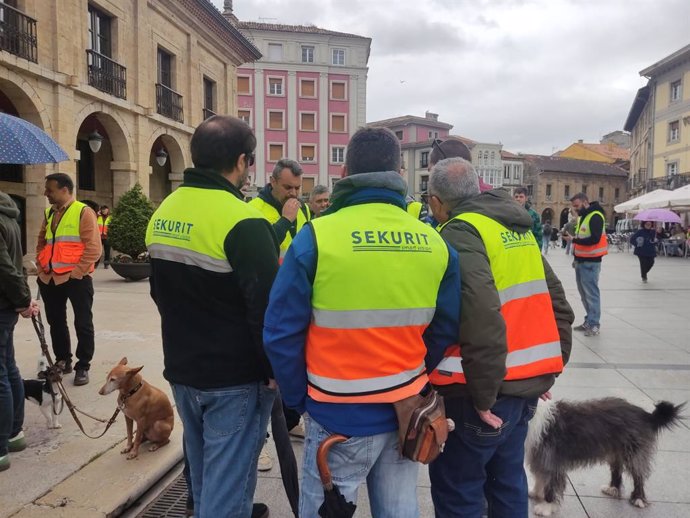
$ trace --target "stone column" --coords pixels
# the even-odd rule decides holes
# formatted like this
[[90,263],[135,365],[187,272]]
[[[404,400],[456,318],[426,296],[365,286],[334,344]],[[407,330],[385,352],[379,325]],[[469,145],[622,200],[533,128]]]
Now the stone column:
[[[111,162],[110,167],[113,174],[113,202],[115,206],[122,195],[136,184],[138,179],[138,175],[135,162]],[[148,185],[144,187],[148,190]],[[146,189],[144,192],[148,192]]]

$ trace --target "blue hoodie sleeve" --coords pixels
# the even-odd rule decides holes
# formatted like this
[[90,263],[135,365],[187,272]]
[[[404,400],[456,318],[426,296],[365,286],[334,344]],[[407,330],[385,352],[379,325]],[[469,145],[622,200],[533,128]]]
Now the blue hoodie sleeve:
[[263,336],[266,353],[270,361],[284,401],[288,407],[304,413],[307,394],[307,381],[305,351],[306,336],[311,320],[312,281],[314,277],[316,264],[316,250],[312,232],[310,227],[305,226],[296,236],[287,252],[271,290],[270,296],[265,318]]
[[436,309],[434,316],[423,336],[427,349],[426,364],[428,372],[432,371],[442,359],[445,351],[449,346],[459,343],[459,325],[461,308],[459,259],[456,250],[448,245],[449,255],[448,265],[438,290]]

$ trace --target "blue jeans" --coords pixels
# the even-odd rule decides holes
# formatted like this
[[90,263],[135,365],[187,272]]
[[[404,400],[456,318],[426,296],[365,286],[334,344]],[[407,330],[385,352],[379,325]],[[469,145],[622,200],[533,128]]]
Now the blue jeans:
[[575,261],[576,284],[584,307],[586,312],[585,321],[589,327],[599,327],[601,314],[600,297],[600,292],[598,284],[601,268],[601,262],[583,262]]
[[23,382],[15,361],[15,357],[13,341],[13,332],[18,319],[18,314],[11,310],[0,310],[0,457],[8,454],[8,439],[18,434],[22,429],[24,418],[24,393]]
[[524,467],[524,445],[529,421],[536,410],[537,400],[500,396],[491,411],[503,420],[503,426],[496,430],[481,421],[469,398],[450,398],[445,401],[447,416],[454,420],[456,427],[449,435],[444,451],[430,466],[431,493],[437,518],[480,518],[484,510],[485,498],[488,503],[490,518],[528,518],[527,482]]
[[247,518],[251,515],[254,493],[257,481],[257,462],[260,451],[265,440],[268,421],[276,392],[257,382],[250,384],[203,390],[183,385],[171,383],[177,409],[184,426],[184,446],[189,465],[196,518]]
[[[370,436],[354,437],[343,443],[334,445],[329,452],[328,461],[333,481],[347,501],[356,503],[359,488],[362,483],[367,483],[372,518],[415,518],[419,516],[416,489],[419,464],[402,457],[398,450],[398,435],[397,431]],[[317,450],[321,442],[331,434],[316,421],[305,416],[306,427],[300,500],[300,518],[319,518],[318,510],[324,501],[324,492],[319,476],[316,461]]]

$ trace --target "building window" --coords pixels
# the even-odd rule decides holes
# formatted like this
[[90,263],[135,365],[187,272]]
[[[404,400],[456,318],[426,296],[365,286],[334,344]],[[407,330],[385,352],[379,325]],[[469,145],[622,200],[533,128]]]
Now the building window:
[[279,96],[283,96],[283,78],[269,77],[268,80],[268,95]]
[[252,126],[251,121],[251,110],[249,109],[239,109],[237,113],[238,118],[242,120],[248,124],[248,125]]
[[316,81],[312,79],[300,79],[299,94],[300,97],[309,98],[316,98]]
[[109,58],[112,58],[112,40],[111,36],[112,20],[109,16],[97,9],[91,5],[88,6],[89,18],[89,49]]
[[283,45],[276,43],[268,43],[268,61],[283,61]]
[[305,63],[313,63],[314,61],[314,50],[315,50],[313,46],[303,46],[301,47],[302,57],[302,62]]
[[564,198],[567,200],[569,200],[571,196],[570,191],[570,185],[565,185],[564,188]]
[[670,101],[673,102],[681,100],[682,94],[682,84],[681,80],[677,80],[670,83]]
[[181,95],[174,91],[174,77],[173,73],[175,69],[174,62],[174,56],[159,47],[157,50],[157,69],[156,100],[157,113],[161,114],[178,122],[184,122],[183,105],[183,99]]
[[490,155],[490,165],[494,165],[495,156],[495,152],[493,150]]
[[216,82],[206,77],[203,78],[204,102],[204,107],[203,111],[204,119],[208,118],[216,114],[215,102],[215,98]]
[[77,166],[77,187],[82,190],[94,191],[96,190],[95,181],[95,176],[94,157],[87,140],[78,140],[77,145],[80,155]]
[[345,147],[339,146],[335,146],[331,148],[331,162],[334,164],[340,164],[344,163],[345,153]]
[[284,144],[280,143],[269,143],[268,147],[269,149],[269,161],[276,162],[285,156],[283,152],[284,148]]
[[278,111],[268,110],[268,129],[275,130],[285,130],[284,123],[284,111]]
[[300,131],[317,131],[316,124],[316,114],[313,112],[300,112]]
[[504,171],[503,176],[504,180],[510,180],[510,170],[511,166],[506,164],[505,166],[504,164]]
[[3,181],[20,183],[24,182],[24,166],[19,164],[6,164],[0,163],[0,181]]
[[433,139],[437,139],[439,135],[438,131],[430,131],[429,130],[428,135],[429,140]]
[[403,132],[401,129],[400,131],[396,131],[395,134],[398,139],[402,141],[403,139]]
[[427,175],[422,175],[420,178],[420,191],[424,192],[428,190],[428,184],[429,176]]
[[532,186],[531,184],[526,186],[527,192],[528,197],[531,197],[533,194],[533,184]]
[[347,94],[346,83],[342,81],[331,81],[331,91],[330,100],[347,100]]
[[615,202],[619,202],[618,201],[620,197],[620,188],[615,188],[614,193]]
[[335,65],[345,65],[345,50],[343,49],[332,49],[332,64]]
[[669,123],[669,127],[668,138],[669,142],[675,142],[679,140],[680,136],[680,125],[678,120]]
[[602,202],[604,201],[604,189],[603,187],[599,187],[599,201]]
[[667,176],[672,176],[678,174],[678,162],[668,162],[666,165],[666,172]]
[[168,88],[173,89],[173,79],[172,74],[173,66],[173,55],[158,47],[157,54],[157,75],[158,83]]
[[330,131],[333,132],[342,133],[347,131],[346,126],[346,114],[331,114],[330,116],[331,126]]
[[588,187],[585,183],[584,185],[583,183],[581,192],[586,195],[587,193],[587,187]]
[[546,188],[545,193],[547,201],[549,201],[551,200],[552,192],[552,184],[546,184]]
[[301,162],[314,162],[316,159],[316,146],[312,144],[307,145],[301,145],[300,148]]
[[514,168],[514,172],[513,179],[516,180],[520,181],[521,179],[521,165],[515,165]]
[[251,81],[249,76],[237,76],[237,90],[238,94],[245,95],[251,95]]
[[420,155],[420,168],[424,168],[428,167],[429,151],[422,151]]

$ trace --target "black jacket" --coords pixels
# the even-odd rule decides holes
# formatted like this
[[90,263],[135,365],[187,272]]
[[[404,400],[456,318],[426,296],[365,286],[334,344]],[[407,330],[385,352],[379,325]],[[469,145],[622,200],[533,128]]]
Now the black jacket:
[[0,309],[14,309],[28,307],[31,301],[30,289],[23,271],[22,260],[23,256],[21,246],[21,232],[17,220],[20,213],[12,199],[7,194],[0,192]]
[[[605,232],[605,222],[603,218],[593,217],[589,223],[591,236],[587,238],[574,238],[572,243],[588,246],[597,244],[600,240],[603,232]],[[598,211],[604,214],[603,210],[599,203],[595,201],[592,201],[587,209],[581,209],[578,214],[581,222],[588,214]],[[575,256],[575,261],[580,262],[601,262],[602,257],[581,257]]]
[[[151,295],[158,307],[161,317],[165,367],[164,376],[168,381],[202,389],[226,387],[265,380],[272,376],[271,368],[263,349],[263,322],[269,294],[278,266],[278,244],[270,224],[257,212],[257,217],[240,221],[226,236],[223,244],[226,256],[233,269],[231,273],[216,273],[180,263],[159,259],[152,259]],[[184,172],[183,187],[224,190],[243,200],[241,192],[221,175],[207,170],[189,169]]]

